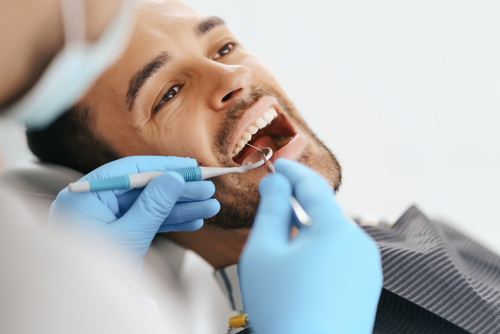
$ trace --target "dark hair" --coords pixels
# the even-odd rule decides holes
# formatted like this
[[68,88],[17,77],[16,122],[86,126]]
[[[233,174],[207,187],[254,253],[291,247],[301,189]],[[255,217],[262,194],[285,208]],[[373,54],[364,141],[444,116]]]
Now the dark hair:
[[106,163],[119,158],[118,154],[108,145],[97,137],[92,128],[95,123],[95,119],[92,115],[88,106],[84,105],[76,105],[71,108],[52,124],[47,128],[42,130],[28,129],[26,131],[28,145],[30,149],[41,161],[51,163],[62,165],[79,171],[85,174]]

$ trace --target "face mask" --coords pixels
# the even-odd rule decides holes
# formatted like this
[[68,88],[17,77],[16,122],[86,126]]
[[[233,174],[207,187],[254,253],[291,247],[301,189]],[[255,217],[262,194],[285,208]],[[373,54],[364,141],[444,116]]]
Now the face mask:
[[117,17],[102,35],[98,41],[94,43],[87,42],[85,36],[86,32],[85,21],[85,7],[84,0],[61,0],[65,33],[65,46],[61,51],[52,61],[34,87],[23,97],[13,105],[7,109],[7,114],[25,123],[28,128],[42,129],[48,126],[78,101],[105,70],[117,60],[127,43],[131,24],[131,1],[126,0]]

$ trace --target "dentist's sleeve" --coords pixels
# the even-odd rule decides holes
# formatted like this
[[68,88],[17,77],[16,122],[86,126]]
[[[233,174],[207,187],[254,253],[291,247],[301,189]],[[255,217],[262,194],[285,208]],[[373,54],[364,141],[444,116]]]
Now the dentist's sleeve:
[[[240,272],[244,306],[249,315],[250,323],[256,334],[335,333],[366,334],[372,333],[375,316],[382,285],[382,274],[380,254],[376,244],[363,230],[345,218],[335,201],[333,192],[324,179],[308,168],[298,163],[279,159],[274,166],[279,174],[267,176],[260,183],[261,201],[253,227],[240,261]],[[301,228],[298,235],[291,241],[290,230],[295,218],[287,198],[293,194],[313,220],[313,226]]]

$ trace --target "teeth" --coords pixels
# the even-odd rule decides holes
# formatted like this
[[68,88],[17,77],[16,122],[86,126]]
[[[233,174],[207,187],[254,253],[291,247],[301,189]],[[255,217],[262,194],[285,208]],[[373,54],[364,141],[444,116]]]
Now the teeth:
[[237,155],[242,149],[243,148],[241,148],[237,146],[236,146],[233,151],[233,157]]
[[243,148],[245,145],[246,143],[247,142],[241,139],[237,142],[236,146],[240,148]]
[[274,117],[273,116],[270,112],[266,111],[260,116],[268,123],[272,121]]
[[260,116],[255,119],[254,123],[248,126],[245,132],[243,132],[242,137],[238,141],[236,145],[233,150],[233,157],[239,154],[239,153],[246,144],[258,130],[263,128],[272,122],[272,120],[279,115],[273,107],[269,107],[268,109],[263,112]]
[[270,112],[274,119],[275,118],[279,115],[278,114],[277,111],[272,107],[271,107],[265,111]]
[[256,126],[260,129],[264,128],[268,123],[262,118],[261,117],[257,118],[254,122],[255,126]]
[[242,136],[241,139],[247,142],[251,140],[252,136],[250,133],[245,131]]
[[249,125],[247,129],[247,132],[251,134],[252,135],[256,133],[259,129],[259,127],[258,129],[255,125],[251,124],[253,125]]

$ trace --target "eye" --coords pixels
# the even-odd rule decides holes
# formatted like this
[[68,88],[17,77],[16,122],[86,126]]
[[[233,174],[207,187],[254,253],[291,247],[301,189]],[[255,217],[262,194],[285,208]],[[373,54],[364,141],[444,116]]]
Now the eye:
[[177,85],[173,86],[164,94],[162,98],[154,109],[155,114],[158,110],[159,110],[167,103],[176,96],[179,91],[180,91],[181,87],[180,85]]
[[237,44],[230,42],[232,43],[228,43],[225,45],[214,55],[213,60],[215,60],[231,52],[231,51],[236,45]]

